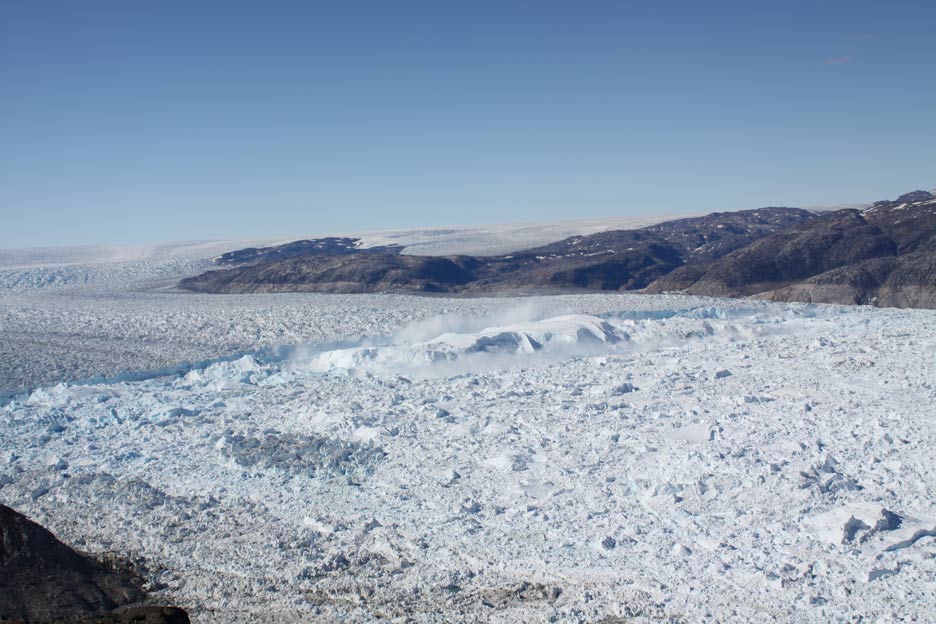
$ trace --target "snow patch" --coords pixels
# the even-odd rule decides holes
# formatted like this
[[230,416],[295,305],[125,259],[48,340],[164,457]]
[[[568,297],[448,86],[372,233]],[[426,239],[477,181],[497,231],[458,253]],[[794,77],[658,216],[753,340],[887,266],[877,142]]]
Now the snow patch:
[[857,502],[841,506],[806,520],[805,524],[824,542],[834,545],[864,543],[881,531],[893,531],[901,525],[901,517],[876,503]]

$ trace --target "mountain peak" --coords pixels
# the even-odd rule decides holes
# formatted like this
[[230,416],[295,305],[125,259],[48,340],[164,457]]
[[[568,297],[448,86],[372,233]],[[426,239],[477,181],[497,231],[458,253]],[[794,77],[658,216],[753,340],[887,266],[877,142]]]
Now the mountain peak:
[[927,201],[936,198],[932,192],[921,190],[917,190],[904,194],[897,198],[898,203],[899,202],[907,203],[921,201]]

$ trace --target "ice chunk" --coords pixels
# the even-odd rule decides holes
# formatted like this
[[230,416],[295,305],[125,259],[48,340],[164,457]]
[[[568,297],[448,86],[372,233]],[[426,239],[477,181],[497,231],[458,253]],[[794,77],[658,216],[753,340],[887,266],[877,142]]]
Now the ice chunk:
[[497,356],[520,357],[538,354],[589,354],[628,340],[629,336],[623,328],[601,318],[585,315],[565,315],[537,321],[532,321],[488,328],[477,332],[449,332],[428,340],[411,343],[403,341],[383,346],[372,346],[333,350],[317,354],[305,362],[296,362],[299,368],[320,372],[338,369],[361,369],[392,372],[448,363],[448,370],[457,372],[454,363],[465,360],[464,368],[469,369],[485,365],[481,357]]
[[882,531],[893,531],[901,526],[902,520],[900,516],[875,503],[856,502],[844,505],[808,519],[803,522],[824,542],[835,545],[867,542],[873,536]]

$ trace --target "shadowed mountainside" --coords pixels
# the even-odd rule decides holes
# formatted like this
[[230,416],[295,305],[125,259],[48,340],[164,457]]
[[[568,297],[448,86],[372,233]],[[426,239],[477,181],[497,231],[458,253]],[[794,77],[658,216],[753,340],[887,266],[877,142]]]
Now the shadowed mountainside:
[[880,201],[865,211],[843,210],[823,215],[790,229],[776,232],[710,263],[682,266],[649,286],[647,292],[683,291],[689,294],[738,297],[752,295],[777,301],[798,301],[908,307],[936,308],[936,196],[926,191],[916,191],[902,196],[895,201]]
[[475,279],[471,271],[478,263],[471,257],[440,257],[397,255],[373,253],[369,254],[315,255],[289,258],[271,262],[254,264],[234,269],[212,271],[184,280],[180,284],[183,288],[205,292],[228,293],[296,292],[361,293],[370,292],[451,292]]

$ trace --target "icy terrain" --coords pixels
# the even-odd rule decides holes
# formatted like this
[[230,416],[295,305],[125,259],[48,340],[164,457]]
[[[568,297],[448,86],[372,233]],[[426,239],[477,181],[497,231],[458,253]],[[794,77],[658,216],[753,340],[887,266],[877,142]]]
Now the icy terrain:
[[[412,320],[445,313],[445,303],[394,297],[319,298],[285,295],[273,298],[228,296],[224,297],[178,296],[175,287],[179,280],[213,268],[213,260],[224,253],[245,247],[281,244],[303,237],[294,236],[285,238],[232,241],[196,241],[134,246],[96,246],[0,250],[0,403],[17,391],[55,383],[118,375],[131,371],[136,378],[169,369],[176,370],[241,351],[273,348],[300,342],[322,342],[390,332]],[[639,227],[663,221],[666,217],[626,217],[601,219],[352,233],[364,247],[395,244],[414,254],[497,253],[541,245],[570,235],[589,234],[614,228]],[[493,304],[477,304],[482,311]],[[309,301],[317,309],[310,314]]]
[[[0,502],[16,507],[88,553],[129,556],[161,595],[190,609],[197,622],[418,621],[678,621],[928,621],[936,611],[936,500],[933,453],[936,388],[936,312],[779,304],[667,296],[602,295],[461,299],[374,295],[195,295],[162,290],[240,243],[193,243],[178,246],[0,252]],[[484,250],[510,240],[536,244],[562,237],[554,225],[468,234],[464,230],[409,232],[413,247]],[[367,238],[368,244],[403,243],[399,234]]]
[[62,322],[82,349],[81,336],[125,336],[128,351],[149,336],[159,357],[178,346],[178,367],[161,375],[128,375],[98,383],[56,385],[21,395],[0,408],[0,498],[88,552],[128,554],[163,593],[192,611],[196,622],[413,621],[664,621],[929,621],[936,611],[936,487],[933,455],[936,394],[936,313],[926,311],[850,308],[658,296],[597,295],[517,300],[314,295],[234,297],[130,295],[82,299],[66,321],[42,300],[15,300],[4,312],[28,339]]

